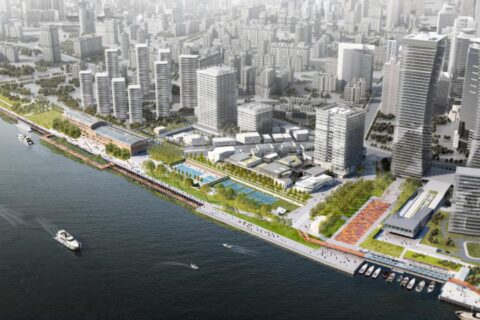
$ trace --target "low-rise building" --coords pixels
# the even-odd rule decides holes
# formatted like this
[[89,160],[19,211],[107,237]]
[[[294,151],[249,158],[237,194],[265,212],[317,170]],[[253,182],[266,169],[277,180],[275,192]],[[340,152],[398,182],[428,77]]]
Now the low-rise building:
[[235,146],[237,142],[236,141],[234,138],[228,137],[215,137],[217,138],[212,138],[212,143],[213,147],[234,146]]
[[273,106],[261,103],[257,103],[249,103],[238,107],[238,126],[241,131],[251,131],[263,133],[270,133],[272,129],[273,113]]
[[259,133],[257,132],[249,132],[245,133],[240,133],[236,134],[236,141],[243,144],[257,144],[261,143],[261,137]]
[[300,129],[302,130],[297,130],[293,131],[292,135],[294,139],[298,142],[303,142],[308,141],[309,133],[308,129]]
[[235,147],[231,146],[226,146],[228,147],[220,147],[208,152],[208,159],[213,162],[215,163],[221,161],[223,161],[235,153]]
[[315,192],[319,190],[325,186],[330,185],[334,182],[334,179],[330,176],[323,174],[319,176],[312,176],[305,179],[300,180],[295,183],[294,188],[299,191],[310,193]]
[[208,144],[209,142],[208,138],[207,138],[204,136],[197,134],[188,134],[190,135],[185,135],[183,138],[185,145],[192,146],[204,146]]

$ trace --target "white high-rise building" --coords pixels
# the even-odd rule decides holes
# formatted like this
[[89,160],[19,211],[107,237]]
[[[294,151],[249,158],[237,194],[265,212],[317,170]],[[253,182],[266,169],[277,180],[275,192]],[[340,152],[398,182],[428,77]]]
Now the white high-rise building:
[[480,65],[480,39],[473,39],[468,51],[465,72],[465,79],[463,85],[463,89],[462,102],[460,112],[460,121],[464,123],[464,128],[472,133],[474,132],[476,125],[476,120],[478,111],[479,99],[478,93],[480,89],[479,83]]
[[450,214],[449,229],[450,232],[475,235],[477,237],[480,233],[480,169],[475,168],[457,167],[455,177],[452,214]]
[[119,56],[119,53],[117,49],[106,49],[105,52],[105,65],[106,71],[110,79],[116,78],[120,77]]
[[387,10],[386,15],[386,29],[389,31],[393,30],[398,26],[400,25],[402,9],[402,2],[405,0],[388,0]]
[[197,97],[198,105],[196,109],[196,114],[198,118],[198,125],[217,131],[221,130],[228,125],[235,125],[237,122],[237,89],[236,72],[233,68],[225,66],[214,66],[209,68],[197,71]]
[[79,72],[79,77],[81,97],[81,103],[83,108],[89,107],[90,106],[94,106],[94,97],[93,82],[93,78],[92,71],[90,70],[84,70]]
[[448,72],[451,74],[452,80],[450,92],[450,96],[452,100],[462,100],[463,84],[464,84],[468,53],[471,41],[475,36],[475,29],[463,29],[463,31],[453,36],[456,38],[452,44],[450,58],[449,68]]
[[112,93],[113,109],[114,117],[120,120],[126,120],[128,117],[128,112],[125,83],[125,78],[112,78]]
[[399,50],[399,46],[398,45],[397,40],[393,40],[389,39],[391,40],[387,40],[385,46],[385,60],[386,62],[390,61],[391,58],[393,58],[397,59]]
[[61,56],[59,34],[57,25],[46,25],[41,28],[40,39],[40,46],[42,47],[43,55],[43,59],[48,62],[57,63],[61,62]]
[[400,75],[398,89],[399,90],[397,103],[395,131],[393,144],[392,163],[392,170],[395,176],[410,177],[416,179],[421,179],[424,173],[430,166],[432,158],[432,123],[433,105],[436,94],[436,87],[442,68],[444,54],[446,46],[446,36],[427,32],[407,35],[402,41],[402,49],[400,57]]
[[367,89],[370,89],[372,84],[373,68],[374,54],[375,46],[353,43],[339,43],[338,49],[337,72],[337,77],[343,87],[354,78],[358,79],[362,78],[366,80],[367,85]]
[[381,108],[381,112],[385,114],[391,114],[395,115],[396,111],[398,88],[400,63],[396,57],[392,57],[389,61],[385,63],[383,73],[382,99]]
[[149,49],[147,44],[136,44],[136,62],[137,72],[137,84],[141,86],[142,94],[145,95],[149,93],[150,89],[150,72]]
[[96,31],[96,20],[95,11],[93,7],[88,2],[84,1],[83,1],[79,3],[79,13],[80,35],[89,34],[94,34]]
[[365,120],[365,110],[358,108],[351,108],[343,106],[336,106],[328,108],[321,108],[317,109],[316,118],[314,162],[330,170],[342,176],[352,173],[362,161],[364,152],[363,143]]
[[115,46],[119,43],[118,26],[117,19],[109,19],[105,21],[105,25],[104,44],[107,46],[111,46],[111,47]]
[[179,64],[180,86],[180,103],[182,108],[187,108],[192,109],[196,108],[197,104],[197,74],[196,72],[198,68],[198,55],[179,55]]
[[446,30],[446,28],[454,26],[454,22],[457,17],[457,13],[454,6],[449,5],[445,3],[444,3],[441,9],[438,14],[437,25],[437,33],[441,34],[445,34]]
[[110,79],[106,72],[105,72],[95,74],[96,95],[97,109],[97,113],[103,116],[107,116],[111,114],[110,108],[111,110],[110,87]]
[[129,112],[130,124],[138,123],[142,123],[144,119],[143,118],[143,111],[142,106],[143,102],[142,95],[142,90],[140,85],[128,85],[128,94]]
[[[160,48],[159,50],[158,48],[158,60],[160,61],[164,61],[168,62],[169,74],[171,74],[172,70],[172,54],[170,49],[169,48],[165,49],[164,48]],[[172,93],[170,89],[169,94],[169,101],[171,105],[173,101]]]
[[475,21],[477,21],[476,29],[477,31],[476,33],[479,38],[480,36],[480,1],[476,0],[475,3],[475,11],[474,15]]
[[156,110],[157,118],[163,118],[169,116],[170,108],[170,96],[172,88],[171,89],[170,68],[168,61],[157,61],[154,68],[155,70],[155,84],[156,106]]
[[241,131],[253,132],[266,133],[271,133],[272,129],[273,115],[273,106],[261,103],[253,102],[251,103],[245,104],[238,107],[238,126]]
[[121,40],[121,44],[122,60],[129,60],[130,58],[130,39],[128,33],[122,33]]

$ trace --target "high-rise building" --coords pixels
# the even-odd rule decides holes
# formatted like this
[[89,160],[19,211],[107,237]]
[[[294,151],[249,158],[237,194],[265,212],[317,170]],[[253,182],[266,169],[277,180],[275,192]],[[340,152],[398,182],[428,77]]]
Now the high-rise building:
[[59,36],[58,27],[54,25],[46,25],[41,28],[40,41],[40,45],[43,51],[43,59],[48,62],[57,63],[61,62],[61,56]]
[[463,29],[463,31],[457,34],[454,34],[454,40],[452,43],[452,48],[450,56],[450,60],[448,72],[451,74],[452,80],[450,92],[450,96],[452,100],[462,101],[463,84],[464,84],[467,61],[468,53],[471,41],[475,36],[475,29]]
[[253,132],[266,133],[271,133],[272,129],[273,115],[273,106],[261,103],[254,102],[252,103],[245,104],[238,107],[238,126],[241,131]]
[[179,55],[179,65],[180,87],[180,104],[182,108],[186,108],[193,109],[197,106],[197,79],[198,59],[198,55]]
[[94,34],[96,31],[96,20],[95,11],[92,5],[85,1],[83,1],[79,3],[79,17],[80,31],[80,35],[87,34]]
[[120,77],[119,56],[119,53],[117,49],[106,49],[105,52],[105,65],[106,71],[110,79],[116,78]]
[[406,36],[402,41],[402,51],[400,57],[400,66],[395,129],[392,158],[392,171],[397,176],[410,177],[416,179],[421,179],[425,171],[430,167],[432,156],[432,117],[436,86],[441,72],[446,43],[446,36],[426,32]]
[[73,40],[74,50],[74,55],[82,59],[87,59],[98,55],[103,52],[103,44],[101,36],[93,35],[84,35],[86,36],[81,36]]
[[389,61],[385,63],[383,73],[383,78],[382,95],[381,112],[385,114],[391,114],[395,115],[396,111],[398,88],[399,75],[400,63],[396,57],[392,57]]
[[475,10],[475,0],[461,0],[460,7],[460,16],[469,16],[473,17]]
[[251,95],[255,93],[255,68],[251,66],[246,66],[242,68],[241,69],[240,81],[239,88],[240,94],[245,95]]
[[92,71],[90,70],[84,70],[79,72],[79,78],[81,97],[81,104],[83,108],[89,107],[90,106],[94,106],[94,97],[93,82],[93,78]]
[[337,80],[337,76],[335,74],[325,73],[321,73],[323,74],[314,75],[313,78],[312,83],[312,87],[317,90],[318,93],[327,93],[329,94],[335,91],[336,91]]
[[155,84],[156,106],[156,112],[157,118],[163,118],[169,116],[170,108],[171,81],[170,74],[170,67],[168,61],[157,61],[154,68],[155,70]]
[[122,59],[125,60],[129,60],[130,56],[130,44],[129,35],[126,33],[122,33],[121,40],[121,47]]
[[474,17],[475,21],[477,21],[476,29],[477,31],[476,33],[479,38],[480,36],[480,20],[479,22],[480,16],[480,1],[476,0],[475,3],[475,10]]
[[480,39],[474,39],[472,42],[468,50],[465,72],[465,79],[463,84],[462,101],[460,112],[460,120],[463,124],[464,129],[473,133],[476,126],[477,113],[478,107],[478,90],[480,89],[479,85],[480,63]]
[[340,43],[338,49],[337,72],[338,80],[341,82],[342,88],[354,78],[362,78],[366,80],[367,85],[367,89],[371,89],[373,72],[373,66],[375,46],[353,43]]
[[114,117],[120,120],[126,120],[128,117],[128,112],[127,101],[125,91],[125,78],[112,78],[112,93],[113,109]]
[[438,14],[437,25],[437,33],[442,34],[444,34],[447,27],[452,27],[454,24],[454,22],[457,17],[457,13],[454,6],[449,5],[445,3],[444,3],[441,9]]
[[[166,61],[168,64],[168,74],[171,75],[172,67],[172,54],[170,49],[169,48],[165,49],[164,48],[160,48],[159,50],[158,48],[158,60],[161,61]],[[172,92],[173,91],[169,90],[169,103],[171,104],[173,101]]]
[[219,131],[228,125],[236,125],[237,121],[237,90],[236,72],[233,68],[225,66],[214,66],[209,68],[197,71],[197,97],[198,105],[196,109],[196,113],[199,125],[215,131]]
[[105,72],[95,74],[96,95],[97,109],[97,113],[103,116],[107,116],[111,114],[110,108],[111,104],[110,93],[110,79],[106,72]]
[[118,28],[118,24],[116,19],[109,19],[105,21],[105,27],[104,42],[106,46],[114,46],[118,44],[119,43]]
[[137,123],[143,123],[143,115],[142,102],[143,104],[142,95],[142,90],[140,85],[128,85],[128,98],[129,108],[130,124]]
[[149,49],[147,44],[136,44],[136,56],[137,78],[137,84],[141,86],[142,94],[145,95],[149,93],[150,89],[150,72]]
[[344,176],[354,171],[362,162],[364,152],[363,143],[365,120],[365,110],[358,108],[350,108],[343,106],[335,106],[328,108],[321,108],[317,109],[316,117],[315,142],[314,161],[327,169],[331,170],[337,174]]
[[449,227],[449,232],[476,235],[480,235],[480,169],[461,167],[457,167],[455,176],[455,180],[452,212],[450,216]]
[[402,4],[403,0],[389,0],[388,3],[387,7],[386,20],[386,29],[389,31],[393,30],[398,26],[400,25],[401,20]]

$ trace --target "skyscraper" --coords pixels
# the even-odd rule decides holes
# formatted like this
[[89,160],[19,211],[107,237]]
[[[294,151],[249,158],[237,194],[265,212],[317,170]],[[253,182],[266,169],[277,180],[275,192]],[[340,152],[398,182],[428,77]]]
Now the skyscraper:
[[112,95],[113,107],[114,117],[120,120],[126,120],[128,117],[128,112],[127,101],[125,91],[125,78],[112,78]]
[[[171,51],[169,48],[165,49],[164,48],[160,48],[159,50],[158,48],[158,60],[161,61],[165,61],[168,63],[168,67],[169,69],[168,74],[171,75],[172,68],[172,64]],[[169,94],[169,103],[171,104],[173,101],[172,93],[170,89]]]
[[106,49],[105,52],[105,65],[106,71],[110,79],[116,78],[120,77],[119,56],[119,53],[117,49]]
[[155,83],[156,105],[156,110],[157,118],[165,117],[169,117],[170,107],[171,81],[170,76],[170,69],[168,61],[156,61],[155,64]]
[[129,60],[130,56],[130,44],[129,35],[126,33],[122,33],[121,40],[121,47],[122,59],[125,60]]
[[196,111],[199,125],[215,131],[219,131],[228,125],[236,125],[237,121],[237,89],[236,72],[233,68],[225,66],[214,66],[209,68],[197,71],[197,97],[198,105]]
[[446,37],[435,33],[419,33],[406,36],[402,41],[402,52],[400,58],[400,76],[399,80],[395,130],[392,157],[392,171],[397,176],[410,177],[416,179],[421,179],[424,173],[430,167],[432,155],[432,108],[435,96],[436,87],[442,67],[444,53],[446,45]]
[[80,35],[87,34],[92,34],[96,32],[96,27],[95,23],[96,23],[95,11],[92,5],[85,1],[83,1],[79,3],[79,17],[80,31]]
[[390,31],[396,28],[400,24],[401,18],[402,6],[402,2],[405,0],[389,0],[388,3],[387,7],[386,20],[386,28],[389,32]]
[[179,64],[180,86],[180,103],[182,108],[186,108],[193,109],[197,106],[197,74],[196,72],[198,68],[198,55],[179,55]]
[[116,19],[109,19],[105,21],[105,29],[104,40],[104,44],[108,46],[114,46],[118,44],[119,43],[118,28],[118,24]]
[[149,49],[147,44],[137,44],[135,48],[136,48],[136,56],[137,78],[137,84],[141,86],[141,90],[143,95],[149,94],[150,88],[150,72]]
[[97,108],[97,113],[103,116],[107,116],[111,114],[110,108],[111,104],[110,97],[110,79],[107,73],[103,71],[103,73],[95,73],[96,96]]
[[449,5],[445,3],[444,3],[441,9],[438,14],[437,25],[437,33],[442,34],[444,34],[444,29],[448,27],[452,27],[457,16],[457,14],[454,6]]
[[82,107],[85,108],[90,106],[94,106],[94,99],[93,82],[93,78],[92,71],[90,70],[84,70],[79,72],[79,79],[80,85],[81,99]]
[[466,67],[469,48],[472,40],[475,36],[475,29],[463,29],[463,31],[457,34],[453,34],[454,40],[452,43],[449,67],[448,71],[452,78],[450,93],[451,99],[459,101],[462,100],[463,86],[465,78]]
[[128,96],[129,110],[130,124],[139,123],[143,123],[142,94],[142,90],[140,85],[128,85]]
[[480,169],[461,167],[457,167],[455,177],[453,204],[452,212],[450,216],[449,227],[449,231],[457,233],[476,235],[480,235]]
[[464,129],[470,132],[470,136],[473,136],[473,132],[475,131],[479,99],[478,90],[480,89],[479,85],[480,59],[480,39],[473,39],[468,50],[465,72],[465,78],[463,86],[462,102],[460,112],[460,120],[463,124]]
[[40,41],[40,45],[43,50],[43,59],[48,62],[57,63],[61,62],[60,42],[59,39],[58,27],[54,25],[46,25],[41,28]]
[[370,89],[372,84],[373,66],[374,51],[375,47],[371,45],[367,45],[354,43],[340,43],[338,49],[337,72],[337,76],[343,87],[354,78],[358,79],[362,78],[366,80],[367,84],[367,89]]
[[337,174],[344,176],[355,170],[358,165],[360,165],[363,159],[363,143],[365,120],[365,110],[358,108],[350,108],[343,106],[335,106],[328,108],[318,108],[316,114],[315,143],[314,162],[323,166],[331,170]]

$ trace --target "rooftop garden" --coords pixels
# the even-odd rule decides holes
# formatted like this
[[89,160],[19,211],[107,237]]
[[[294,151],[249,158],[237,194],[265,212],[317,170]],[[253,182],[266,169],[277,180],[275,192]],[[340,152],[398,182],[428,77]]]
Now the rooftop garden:
[[412,251],[407,251],[404,256],[404,258],[405,258],[417,261],[426,264],[448,269],[450,270],[459,271],[462,266],[461,264],[453,262],[454,261],[445,260],[419,253]]
[[407,202],[417,189],[421,187],[422,185],[420,181],[411,179],[407,179],[402,183],[401,188],[401,192],[395,204],[395,206],[392,212],[395,213],[400,210],[403,205]]

